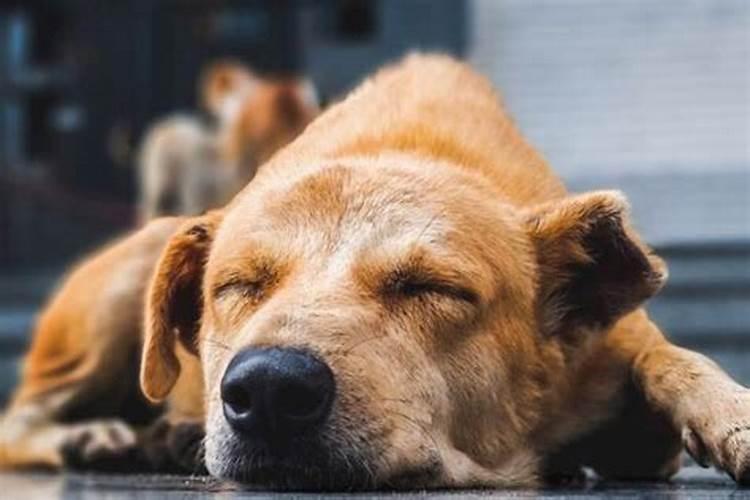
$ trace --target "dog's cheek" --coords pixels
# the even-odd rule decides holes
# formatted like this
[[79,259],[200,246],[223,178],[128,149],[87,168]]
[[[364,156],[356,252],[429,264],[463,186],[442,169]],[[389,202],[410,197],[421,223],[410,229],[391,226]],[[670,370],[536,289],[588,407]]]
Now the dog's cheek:
[[210,413],[215,405],[221,407],[220,386],[220,382],[227,365],[230,361],[234,351],[229,346],[226,342],[212,335],[202,335],[203,340],[201,344],[201,360],[205,390],[205,398],[207,411]]
[[533,352],[532,335],[523,333],[520,328],[513,328],[514,322],[505,316],[475,331],[455,345],[448,362],[442,364],[449,390],[449,413],[451,444],[479,463],[499,463],[523,447],[525,429],[524,424],[533,408],[530,396],[535,394],[532,367],[537,365]]

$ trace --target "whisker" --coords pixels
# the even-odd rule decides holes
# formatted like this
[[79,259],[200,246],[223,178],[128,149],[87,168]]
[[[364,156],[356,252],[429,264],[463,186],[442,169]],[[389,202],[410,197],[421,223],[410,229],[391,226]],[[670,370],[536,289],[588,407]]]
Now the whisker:
[[438,218],[444,214],[445,209],[441,209],[441,210],[430,218],[427,223],[420,232],[415,240],[414,245],[416,246],[422,239],[430,227]]
[[383,398],[380,400],[387,402],[396,402],[400,403],[409,404],[413,403],[413,401],[409,399],[405,398]]
[[431,440],[436,451],[441,450],[437,442],[437,441],[429,430],[425,426],[428,422],[423,422],[410,417],[402,413],[397,411],[393,411],[393,414],[399,416],[405,421],[412,424],[414,426],[424,435]]
[[[404,398],[382,398],[381,401],[390,404],[396,404],[402,407],[406,407],[411,411],[415,411],[412,400]],[[430,415],[427,410],[417,410],[424,414],[425,418],[423,422],[428,425]],[[393,408],[389,406],[389,409]]]
[[218,340],[210,338],[206,338],[202,340],[202,341],[211,345],[225,350],[230,351],[232,350],[231,346]]
[[387,334],[377,334],[379,335],[374,335],[361,340],[356,342],[352,345],[345,349],[343,352],[339,353],[341,356],[345,356],[351,353],[355,349],[374,341],[387,337]]

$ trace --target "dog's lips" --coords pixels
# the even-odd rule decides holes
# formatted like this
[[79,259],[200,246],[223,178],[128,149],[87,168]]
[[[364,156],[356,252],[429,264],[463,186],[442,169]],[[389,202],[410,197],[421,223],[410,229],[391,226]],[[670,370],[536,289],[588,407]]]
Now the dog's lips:
[[252,443],[234,438],[229,442],[224,443],[222,456],[213,473],[225,479],[239,483],[244,487],[277,490],[315,491],[346,490],[359,490],[371,488],[373,483],[367,459],[350,450],[342,449],[333,452],[323,443],[318,440],[273,445],[269,443]]
[[286,461],[262,460],[246,465],[239,465],[234,469],[224,474],[224,478],[240,483],[246,487],[254,488],[304,491],[339,490],[359,490],[371,488],[372,484],[364,466],[357,466],[350,464],[344,467],[339,465],[323,468],[317,465],[309,464],[304,465]]
[[358,491],[378,489],[399,490],[408,490],[430,488],[440,485],[442,467],[438,462],[432,461],[420,465],[416,465],[379,479],[373,475],[373,464],[367,464],[364,460],[351,457],[339,460],[307,460],[253,456],[248,454],[230,461],[234,467],[224,470],[222,477],[240,484],[246,488],[254,488],[276,490],[309,491]]
[[420,467],[401,472],[381,481],[375,481],[366,471],[364,465],[352,467],[323,469],[317,466],[303,466],[282,462],[268,461],[244,468],[238,468],[232,476],[226,478],[237,482],[248,488],[275,489],[303,491],[358,491],[384,488],[390,490],[409,490],[434,487],[438,481],[441,470],[437,467]]

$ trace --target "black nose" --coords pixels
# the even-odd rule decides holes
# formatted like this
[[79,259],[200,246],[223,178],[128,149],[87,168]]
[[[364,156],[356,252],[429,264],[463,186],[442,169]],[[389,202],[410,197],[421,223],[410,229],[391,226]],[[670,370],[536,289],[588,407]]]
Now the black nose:
[[234,430],[246,434],[270,437],[286,437],[309,430],[325,421],[330,412],[335,393],[335,383],[332,371],[327,365],[310,353],[302,350],[286,348],[255,348],[241,351],[231,360],[222,379],[221,394],[225,418]]

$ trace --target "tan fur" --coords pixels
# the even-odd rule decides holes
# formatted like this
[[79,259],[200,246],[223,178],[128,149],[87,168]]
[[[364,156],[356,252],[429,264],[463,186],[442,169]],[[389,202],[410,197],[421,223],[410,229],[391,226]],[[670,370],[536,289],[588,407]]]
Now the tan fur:
[[[521,137],[486,80],[464,65],[446,57],[414,55],[374,76],[312,123],[300,137],[265,163],[251,183],[224,209],[185,222],[166,245],[149,286],[141,381],[146,396],[159,401],[171,390],[180,392],[191,363],[200,362],[204,386],[206,465],[215,476],[293,488],[534,486],[546,479],[577,474],[584,465],[606,477],[666,479],[677,470],[682,439],[698,459],[716,465],[740,480],[748,480],[750,440],[750,394],[702,356],[670,345],[640,306],[664,284],[667,270],[630,228],[626,203],[619,192],[597,192],[570,196],[542,158]],[[253,346],[310,348],[333,369],[337,390],[331,417],[317,438],[325,459],[300,465],[277,464],[281,475],[270,477],[256,469],[268,459],[262,450],[244,450],[223,417],[219,387],[225,368],[236,351]],[[290,461],[306,459],[303,448]]]

